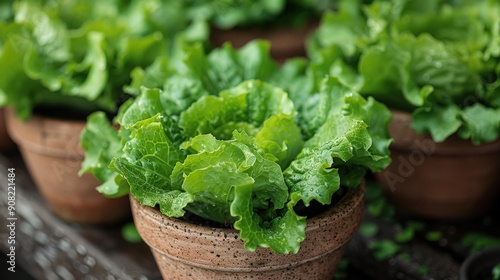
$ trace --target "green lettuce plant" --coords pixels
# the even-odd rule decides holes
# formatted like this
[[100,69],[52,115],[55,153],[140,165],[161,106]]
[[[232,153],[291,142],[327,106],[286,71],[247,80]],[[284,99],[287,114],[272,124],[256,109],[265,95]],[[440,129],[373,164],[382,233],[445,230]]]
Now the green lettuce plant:
[[[114,197],[129,193],[145,206],[157,207],[165,215],[181,219],[193,215],[237,229],[248,250],[253,251],[258,247],[268,247],[278,253],[296,253],[305,237],[306,217],[297,214],[298,208],[309,207],[313,201],[325,205],[331,204],[333,195],[341,190],[359,186],[367,170],[379,171],[390,163],[388,148],[390,141],[386,128],[391,116],[386,107],[371,98],[366,99],[341,84],[336,78],[326,77],[314,82],[320,84],[318,91],[308,94],[318,102],[298,110],[295,106],[292,83],[307,72],[304,60],[294,60],[281,67],[269,58],[269,45],[263,42],[254,42],[237,51],[227,45],[206,55],[201,48],[194,47],[187,51],[183,64],[174,71],[166,74],[163,82],[155,81],[157,88],[145,82],[148,87],[139,87],[140,94],[122,106],[115,122],[121,127],[117,132],[100,112],[91,115],[81,141],[87,155],[81,171],[102,175],[103,185],[99,189],[104,195]],[[162,72],[145,69],[145,73]],[[300,117],[307,111],[308,118]]]
[[[158,0],[134,1],[107,0],[101,1],[65,0],[60,1],[42,0],[25,1],[21,0],[13,3],[13,17],[0,23],[0,104],[15,107],[20,118],[26,119],[32,114],[34,109],[48,107],[62,117],[67,113],[78,116],[85,116],[94,111],[103,110],[109,113],[114,113],[122,102],[128,98],[121,87],[130,83],[130,73],[134,68],[147,66],[160,56],[166,56],[174,47],[174,36],[186,27],[187,20],[182,13],[175,13],[179,10],[173,0],[167,3]],[[185,40],[201,40],[206,33],[186,30],[183,35]]]
[[367,6],[357,1],[342,1],[338,12],[324,14],[320,28],[308,41],[308,51],[314,62],[313,71],[315,75],[329,74],[335,76],[344,84],[367,96],[372,96],[394,109],[410,112],[413,116],[413,126],[419,133],[430,133],[435,141],[440,142],[454,134],[478,144],[497,140],[500,134],[500,16],[500,2],[496,1],[425,1],[417,3],[413,1],[374,1]]

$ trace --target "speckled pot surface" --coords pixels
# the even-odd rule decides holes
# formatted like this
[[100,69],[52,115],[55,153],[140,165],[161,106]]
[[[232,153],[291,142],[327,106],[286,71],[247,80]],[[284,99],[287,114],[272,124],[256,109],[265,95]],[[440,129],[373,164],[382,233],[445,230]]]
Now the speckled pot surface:
[[412,119],[410,114],[393,110],[393,119],[389,126],[389,131],[394,140],[390,148],[393,162],[382,172],[375,175],[378,180],[384,188],[389,198],[396,204],[413,214],[427,218],[449,220],[461,220],[476,216],[487,211],[500,191],[500,141],[476,146],[469,141],[453,136],[441,143],[435,143],[429,135],[418,135],[410,126]]
[[141,236],[151,249],[164,279],[331,279],[342,255],[344,246],[357,229],[363,217],[364,203],[364,185],[348,192],[336,206],[315,217],[308,219],[306,230],[306,239],[301,243],[301,248],[297,254],[282,255],[273,253],[270,249],[259,248],[254,252],[247,251],[243,246],[243,241],[239,239],[239,234],[237,230],[206,227],[193,224],[164,216],[156,209],[142,205],[131,196],[131,205],[135,224]]
[[298,28],[255,29],[245,28],[236,28],[225,30],[212,27],[210,34],[210,41],[216,46],[221,46],[226,42],[230,42],[233,47],[239,48],[251,41],[257,39],[261,39],[269,41],[271,45],[271,49],[270,52],[272,57],[281,63],[287,59],[293,57],[301,57],[306,55],[305,44],[307,36],[313,32],[318,27],[318,22],[311,22],[305,26]]
[[15,115],[14,110],[8,109],[6,115],[9,134],[18,145],[25,163],[31,176],[45,200],[56,215],[66,221],[87,224],[104,224],[121,220],[130,215],[130,207],[128,198],[109,199],[104,197],[95,189],[101,183],[90,174],[84,174],[81,178],[78,174],[83,158],[83,151],[79,146],[80,133],[86,123],[82,121],[70,121],[38,116],[33,116],[26,122],[20,121]]

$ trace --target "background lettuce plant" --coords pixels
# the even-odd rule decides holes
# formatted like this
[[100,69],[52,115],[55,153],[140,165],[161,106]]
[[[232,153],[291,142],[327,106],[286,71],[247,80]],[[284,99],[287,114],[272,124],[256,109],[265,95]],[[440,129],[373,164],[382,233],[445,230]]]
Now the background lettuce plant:
[[307,23],[312,19],[318,18],[320,14],[327,10],[335,9],[337,0],[278,0],[274,1],[260,0],[256,1],[250,0],[214,0],[208,1],[186,0],[182,0],[187,17],[195,21],[203,21],[216,27],[223,29],[227,29],[237,27],[263,27],[267,28],[270,26],[290,26],[292,27],[301,26]]
[[[114,112],[123,101],[128,98],[123,92],[122,87],[130,82],[130,73],[134,68],[149,65],[159,56],[168,54],[174,47],[174,36],[187,26],[187,20],[180,14],[175,13],[175,1],[166,2],[157,0],[133,1],[106,0],[100,1],[66,0],[58,1],[46,0],[22,1],[14,1],[13,9],[14,13],[13,18],[0,23],[0,71],[3,73],[0,78],[0,99],[6,105],[15,107],[20,118],[27,119],[35,107],[55,107],[58,114],[68,113],[85,116],[89,113],[98,110]],[[183,33],[186,40],[197,40],[196,33],[186,29]]]
[[92,114],[82,137],[82,144],[87,151],[87,157],[82,170],[109,176],[100,190],[104,195],[117,196],[130,193],[144,205],[156,207],[166,216],[181,218],[188,212],[214,222],[230,225],[239,231],[247,249],[253,251],[258,247],[268,247],[279,253],[297,252],[305,235],[306,217],[296,214],[296,207],[308,207],[314,200],[326,206],[332,202],[332,197],[341,187],[350,188],[358,186],[367,170],[379,171],[390,163],[388,147],[390,141],[386,128],[391,116],[387,109],[372,98],[366,99],[339,83],[336,78],[326,77],[318,82],[320,90],[309,94],[318,102],[307,107],[310,120],[301,124],[305,110],[296,110],[288,82],[307,73],[303,60],[295,60],[280,68],[269,57],[269,45],[262,42],[254,42],[237,51],[228,46],[214,50],[207,55],[199,48],[189,49],[182,68],[166,75],[162,89],[141,87],[139,96],[123,105],[116,120],[121,129],[116,133],[101,113]]
[[308,50],[314,61],[313,71],[318,77],[327,73],[336,77],[344,84],[357,90],[364,95],[369,95],[395,109],[411,112],[414,118],[413,125],[417,131],[430,133],[436,142],[442,141],[454,133],[477,144],[498,139],[500,132],[500,19],[500,1],[424,1],[417,4],[412,1],[374,1],[366,6],[357,1],[342,1],[338,12],[325,14],[318,30],[308,43]]

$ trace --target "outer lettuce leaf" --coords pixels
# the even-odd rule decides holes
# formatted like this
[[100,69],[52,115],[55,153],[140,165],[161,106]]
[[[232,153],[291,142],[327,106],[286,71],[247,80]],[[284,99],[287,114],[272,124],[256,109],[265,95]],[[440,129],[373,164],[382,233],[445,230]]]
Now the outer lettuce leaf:
[[[288,185],[292,187],[292,191],[298,192],[306,205],[313,199],[324,204],[330,203],[331,195],[342,185],[350,187],[358,186],[367,169],[379,171],[386,167],[390,162],[388,147],[391,141],[387,131],[387,126],[391,118],[390,114],[384,106],[372,99],[367,101],[355,92],[342,85],[338,79],[326,78],[323,82],[316,107],[311,108],[311,115],[305,115],[309,121],[307,128],[312,137],[305,143],[305,147],[285,172],[285,177]],[[306,166],[314,166],[310,170],[306,170]]]
[[234,224],[234,228],[240,230],[240,238],[245,241],[244,247],[250,251],[255,251],[257,247],[269,247],[277,253],[286,254],[290,252],[297,253],[300,248],[300,244],[305,238],[306,218],[299,216],[294,212],[293,207],[299,199],[292,195],[292,200],[287,203],[287,207],[284,214],[275,218],[265,227],[260,226],[262,222],[261,218],[254,212],[247,210],[252,207],[252,188],[249,186],[240,186],[235,189],[235,197],[234,201],[231,205],[231,214],[240,218]]
[[437,142],[441,142],[454,133],[461,127],[460,114],[460,108],[457,106],[440,107],[442,106],[434,106],[430,108],[424,108],[416,110],[414,114],[413,126],[417,132],[430,132],[433,138]]
[[141,202],[141,204],[154,207],[158,203],[160,206],[160,211],[168,216],[181,217],[184,213],[183,207],[193,200],[191,196],[181,191],[181,188],[173,188],[170,182],[170,176],[176,163],[184,158],[180,151],[165,134],[161,121],[162,116],[158,115],[151,118],[140,121],[131,127],[131,140],[126,143],[123,151],[124,155],[121,157],[116,157],[110,162],[110,167],[127,180],[130,185],[130,193]]
[[464,124],[459,134],[462,138],[470,138],[473,143],[479,144],[482,142],[489,142],[494,141],[500,137],[500,108],[495,109],[486,107],[486,106],[479,104],[474,105],[464,109],[461,116],[464,122]]
[[123,178],[107,167],[114,156],[121,154],[122,146],[117,129],[113,128],[109,122],[106,116],[103,112],[97,112],[92,114],[88,117],[86,126],[82,132],[80,141],[82,148],[86,151],[85,156],[79,175],[86,173],[91,173],[104,183],[96,189],[107,197],[119,197],[129,193],[129,185]]

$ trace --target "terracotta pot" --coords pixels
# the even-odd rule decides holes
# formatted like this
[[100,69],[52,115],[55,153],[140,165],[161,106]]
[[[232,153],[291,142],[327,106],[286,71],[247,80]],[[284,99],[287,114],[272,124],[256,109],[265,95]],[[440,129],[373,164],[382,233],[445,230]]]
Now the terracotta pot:
[[210,34],[210,40],[216,47],[220,47],[224,42],[230,42],[233,47],[239,48],[251,41],[257,39],[263,39],[269,41],[271,45],[270,55],[280,63],[283,63],[286,59],[294,57],[302,57],[306,55],[305,46],[306,37],[315,30],[319,23],[316,21],[305,26],[297,28],[279,28],[262,30],[264,29],[246,28],[234,28],[225,30],[212,27]]
[[469,256],[462,264],[460,268],[459,275],[459,280],[488,280],[493,279],[492,274],[493,267],[500,264],[500,247],[496,247],[482,250],[476,253]]
[[7,132],[6,126],[5,115],[5,110],[4,108],[0,108],[0,152],[8,152],[14,149],[15,148],[14,144],[9,136]]
[[34,115],[26,122],[20,121],[15,115],[14,110],[8,109],[7,114],[7,128],[12,138],[18,145],[29,172],[32,178],[46,201],[55,214],[66,221],[87,224],[105,224],[121,220],[130,215],[130,205],[127,197],[112,199],[104,198],[95,188],[101,183],[89,173],[79,177],[78,174],[84,154],[79,144],[80,133],[85,125],[85,121],[73,121],[50,118]]
[[429,135],[419,135],[410,126],[412,119],[410,114],[393,110],[393,119],[389,126],[389,131],[394,140],[390,147],[393,162],[383,171],[375,175],[378,180],[384,188],[389,198],[397,205],[419,216],[436,219],[453,220],[460,220],[470,218],[481,214],[489,209],[500,190],[500,140],[492,143],[477,146],[466,140],[461,139],[454,135],[440,143],[435,143]]
[[206,227],[192,224],[181,220],[167,217],[154,208],[143,206],[131,195],[131,205],[135,224],[144,241],[149,245],[152,251],[164,279],[318,279],[331,279],[334,274],[337,265],[343,253],[344,246],[357,229],[363,217],[364,203],[364,185],[348,192],[338,204],[323,213],[308,220],[306,230],[306,239],[301,243],[301,248],[297,254],[282,255],[273,253],[270,249],[259,248],[254,252],[250,252],[245,249],[237,231],[232,229]]

